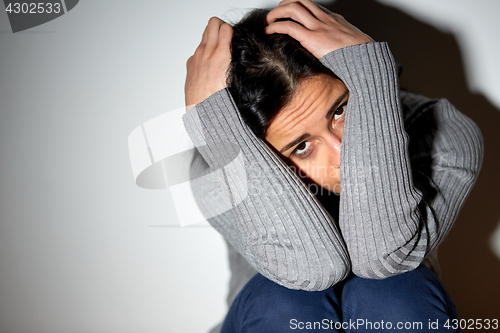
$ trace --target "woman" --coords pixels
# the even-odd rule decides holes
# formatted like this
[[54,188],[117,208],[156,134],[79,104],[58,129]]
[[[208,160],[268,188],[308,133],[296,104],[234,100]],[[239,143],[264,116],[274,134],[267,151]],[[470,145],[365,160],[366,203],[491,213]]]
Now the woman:
[[[449,230],[477,177],[482,162],[482,137],[476,125],[445,100],[432,100],[413,94],[400,92],[394,60],[386,43],[375,42],[342,18],[308,1],[284,0],[273,11],[255,11],[233,27],[213,17],[209,23],[198,48],[187,64],[186,105],[197,105],[184,116],[185,125],[200,153],[193,162],[192,172],[197,175],[210,171],[219,172],[212,183],[194,187],[200,208],[208,213],[217,208],[217,200],[205,194],[217,187],[235,204],[231,210],[208,220],[259,273],[248,282],[231,306],[223,328],[226,332],[282,332],[302,328],[327,329],[313,323],[334,323],[327,328],[336,331],[351,331],[404,329],[408,331],[454,330],[453,320],[457,318],[454,306],[436,275],[420,263],[433,252]],[[306,184],[340,195],[338,225]],[[243,174],[225,166],[237,156],[242,158]],[[346,322],[358,320],[372,325],[345,326]],[[406,322],[421,323],[408,328]],[[392,327],[381,327],[383,321]]]

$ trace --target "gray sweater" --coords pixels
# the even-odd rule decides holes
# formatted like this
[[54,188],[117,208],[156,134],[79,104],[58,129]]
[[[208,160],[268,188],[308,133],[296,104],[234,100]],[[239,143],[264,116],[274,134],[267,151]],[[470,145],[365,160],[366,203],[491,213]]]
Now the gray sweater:
[[[375,42],[338,49],[319,59],[345,83],[350,93],[347,108],[341,150],[341,185],[339,217],[336,222],[310,190],[265,142],[255,136],[243,121],[227,89],[220,90],[186,113],[183,118],[185,126],[199,153],[193,161],[191,171],[193,179],[212,172],[212,181],[191,181],[198,205],[209,221],[251,266],[270,280],[292,289],[323,290],[344,279],[350,271],[361,277],[380,279],[413,270],[434,250],[447,234],[477,178],[483,158],[483,145],[481,132],[475,123],[457,110],[446,99],[432,100],[412,93],[400,92],[394,59],[386,43]],[[241,266],[237,255],[232,252],[229,263],[245,276],[253,274],[252,270]],[[233,207],[226,211],[222,206]],[[233,280],[233,287],[239,284]]]

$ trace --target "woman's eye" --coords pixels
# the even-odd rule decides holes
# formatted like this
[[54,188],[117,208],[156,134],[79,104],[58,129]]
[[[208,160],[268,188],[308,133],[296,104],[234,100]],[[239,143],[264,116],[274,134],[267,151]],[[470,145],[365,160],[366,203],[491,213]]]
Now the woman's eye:
[[300,143],[293,152],[292,155],[295,155],[301,157],[302,157],[308,154],[307,153],[311,144],[311,142],[307,141],[303,141],[305,142]]
[[338,108],[337,108],[334,114],[334,120],[336,120],[342,117],[345,111],[346,105],[346,103],[345,103]]

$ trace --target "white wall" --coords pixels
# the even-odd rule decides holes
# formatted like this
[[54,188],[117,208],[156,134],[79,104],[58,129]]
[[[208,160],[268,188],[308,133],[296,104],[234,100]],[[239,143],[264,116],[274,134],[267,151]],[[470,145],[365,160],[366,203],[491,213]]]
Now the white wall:
[[[186,60],[195,50],[207,21],[213,15],[236,20],[242,12],[234,8],[263,7],[277,4],[267,1],[237,1],[84,0],[67,14],[55,20],[21,33],[12,34],[5,11],[0,13],[0,332],[204,332],[224,317],[228,274],[225,246],[220,236],[210,228],[179,228],[167,191],[141,189],[134,184],[128,154],[127,137],[134,128],[155,116],[182,106]],[[462,0],[384,0],[383,2],[413,13],[421,19],[460,34],[460,45],[466,53],[467,68],[471,88],[484,93],[496,106],[500,108],[500,65],[498,61],[500,23],[495,14],[500,13],[500,2],[493,0],[470,1]]]

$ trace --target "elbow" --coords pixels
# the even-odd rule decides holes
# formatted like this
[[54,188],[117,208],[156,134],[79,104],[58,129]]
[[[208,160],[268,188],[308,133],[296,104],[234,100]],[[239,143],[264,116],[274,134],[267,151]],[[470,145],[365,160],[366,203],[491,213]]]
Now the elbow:
[[484,140],[480,129],[478,125],[471,120],[472,124],[473,125],[471,129],[473,134],[471,135],[471,139],[473,148],[471,154],[471,159],[473,162],[473,166],[474,180],[477,178],[481,169],[484,156]]
[[369,279],[383,279],[395,276],[416,269],[422,262],[425,255],[425,251],[413,251],[408,254],[404,255],[401,249],[391,253],[382,255],[374,258],[369,256],[362,258],[358,257],[358,260],[352,262],[352,271],[356,276]]
[[332,261],[319,265],[305,267],[296,266],[294,270],[290,267],[285,271],[276,270],[276,267],[272,267],[260,265],[256,265],[256,262],[250,262],[258,272],[270,280],[289,289],[309,291],[321,291],[327,289],[345,279],[349,274],[351,270],[351,266],[349,260],[344,260],[344,258],[338,257],[337,260]]
[[443,109],[448,110],[447,117],[449,121],[448,124],[453,124],[453,126],[448,125],[448,129],[453,132],[453,138],[452,143],[456,152],[456,158],[469,173],[473,181],[477,179],[482,165],[484,154],[484,141],[482,133],[478,125],[470,118],[458,110],[446,99],[439,100],[443,105]]

